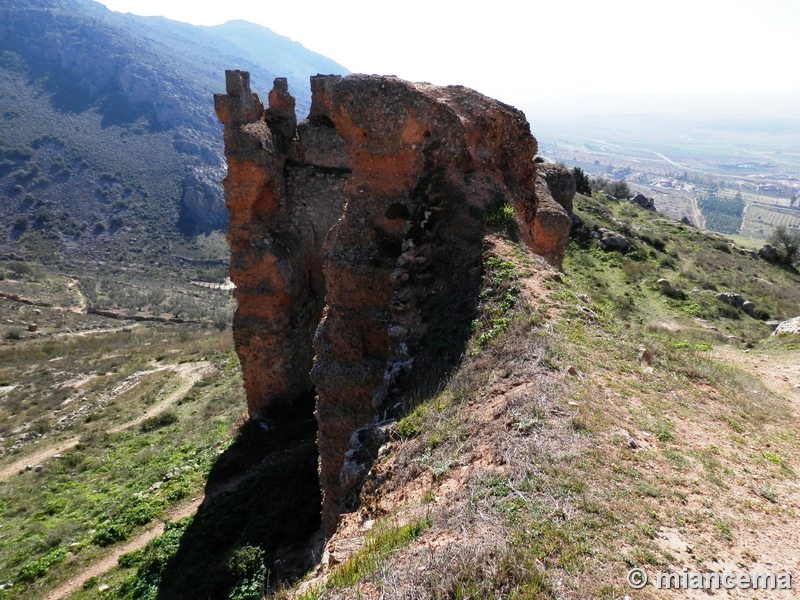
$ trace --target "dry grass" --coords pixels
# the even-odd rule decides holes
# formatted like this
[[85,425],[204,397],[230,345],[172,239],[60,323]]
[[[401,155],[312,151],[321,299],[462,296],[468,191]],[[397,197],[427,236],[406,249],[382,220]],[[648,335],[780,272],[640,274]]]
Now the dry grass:
[[[628,569],[717,571],[795,568],[790,558],[800,551],[800,538],[783,530],[795,521],[800,502],[795,483],[798,459],[796,418],[786,398],[769,391],[755,374],[721,361],[708,349],[731,340],[722,329],[739,326],[718,320],[696,321],[692,315],[653,313],[649,299],[656,291],[641,286],[646,274],[637,262],[592,255],[585,262],[574,256],[561,283],[536,270],[516,282],[539,290],[516,305],[508,325],[492,343],[467,357],[442,389],[416,408],[397,426],[398,436],[373,470],[364,490],[360,511],[347,521],[339,535],[357,541],[370,521],[389,518],[403,524],[424,513],[431,523],[419,537],[347,588],[322,595],[326,598],[620,598],[631,593],[624,580]],[[514,263],[518,272],[527,267],[516,253],[504,251],[496,259]],[[641,591],[637,598],[677,597]],[[758,329],[745,322],[740,330],[747,336]],[[639,357],[642,346],[649,352],[647,363]],[[564,373],[572,365],[577,376]],[[759,541],[764,530],[770,542]],[[590,302],[577,298],[587,292]]]

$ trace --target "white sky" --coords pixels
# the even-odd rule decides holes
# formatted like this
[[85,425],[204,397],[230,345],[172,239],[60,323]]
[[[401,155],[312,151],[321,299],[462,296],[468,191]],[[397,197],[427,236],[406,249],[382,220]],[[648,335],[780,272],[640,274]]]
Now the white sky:
[[394,74],[406,79],[441,84],[460,83],[529,111],[536,106],[550,112],[613,112],[621,95],[632,109],[682,104],[673,95],[717,95],[697,102],[706,112],[733,110],[718,95],[752,95],[747,109],[767,114],[773,111],[800,116],[800,0],[623,0],[471,1],[405,0],[399,3],[376,0],[280,0],[101,0],[112,10],[143,15],[158,15],[195,24],[213,25],[237,18],[257,23],[291,38],[357,72]]

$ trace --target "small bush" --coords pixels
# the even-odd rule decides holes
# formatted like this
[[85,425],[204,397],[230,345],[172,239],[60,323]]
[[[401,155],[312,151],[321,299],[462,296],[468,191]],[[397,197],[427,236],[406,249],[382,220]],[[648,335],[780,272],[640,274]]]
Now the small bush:
[[93,537],[92,542],[94,544],[101,547],[105,547],[126,539],[130,534],[132,528],[120,523],[109,523],[109,524],[102,526]]
[[18,340],[22,339],[23,335],[23,330],[18,327],[12,327],[7,330],[5,334],[5,338],[9,340]]
[[82,590],[90,590],[98,585],[98,579],[96,576],[92,576],[84,581],[82,585]]
[[508,228],[514,224],[514,211],[512,206],[506,201],[501,202],[489,208],[486,215],[486,223],[491,226],[502,227]]
[[231,327],[231,316],[227,311],[219,310],[215,312],[213,320],[213,324],[216,329],[221,332]]
[[31,267],[24,263],[17,261],[11,261],[7,263],[7,267],[11,272],[13,274],[18,277],[22,275],[32,275],[33,271]]
[[21,215],[16,218],[14,223],[13,228],[20,231],[24,231],[28,229],[29,225],[28,219],[25,215]]
[[174,411],[168,410],[149,418],[140,424],[140,431],[147,433],[173,424],[178,421],[178,416]]
[[413,414],[405,417],[398,422],[396,430],[396,435],[402,439],[409,439],[414,437],[419,433],[420,429],[419,419]]
[[266,574],[266,568],[264,564],[264,552],[261,548],[253,546],[243,546],[234,552],[227,565],[228,570],[237,582],[228,595],[229,600],[261,600]]
[[227,567],[231,574],[238,579],[242,579],[252,577],[262,570],[264,566],[264,552],[261,548],[253,546],[243,546],[235,551],[229,561]]
[[39,559],[28,564],[21,568],[16,577],[16,581],[22,583],[31,582],[41,577],[46,574],[50,567],[62,561],[66,556],[66,551],[62,548],[57,548]]

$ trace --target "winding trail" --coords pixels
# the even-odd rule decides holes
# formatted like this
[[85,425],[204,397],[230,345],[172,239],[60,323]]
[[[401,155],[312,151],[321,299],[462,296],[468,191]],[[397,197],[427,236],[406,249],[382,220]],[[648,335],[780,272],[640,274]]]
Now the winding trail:
[[[191,388],[202,376],[209,366],[207,362],[202,361],[166,367],[166,369],[172,370],[183,380],[177,389],[166,396],[159,402],[137,418],[114,428],[108,430],[108,434],[115,434],[127,429],[135,428],[147,419],[156,415],[172,404],[188,392]],[[80,442],[80,438],[74,437],[27,455],[0,469],[0,482],[4,481],[14,475],[43,462],[74,447]]]
[[50,446],[28,455],[0,469],[0,482],[4,481],[15,474],[25,470],[26,468],[35,466],[57,454],[63,453],[77,445],[81,438],[74,437],[63,441],[55,446]]
[[86,569],[46,596],[44,600],[61,600],[82,587],[84,582],[90,578],[98,576],[108,571],[117,565],[119,558],[123,555],[143,547],[151,540],[163,534],[166,521],[174,521],[195,514],[200,504],[200,498],[195,498],[187,502],[177,505],[165,516],[163,520],[153,525],[123,545],[115,549],[99,561],[91,565]]
[[203,361],[192,363],[187,363],[175,366],[174,370],[183,380],[180,386],[175,390],[140,416],[135,419],[117,427],[108,430],[108,434],[113,434],[136,427],[148,419],[158,414],[186,394],[208,369],[210,363]]

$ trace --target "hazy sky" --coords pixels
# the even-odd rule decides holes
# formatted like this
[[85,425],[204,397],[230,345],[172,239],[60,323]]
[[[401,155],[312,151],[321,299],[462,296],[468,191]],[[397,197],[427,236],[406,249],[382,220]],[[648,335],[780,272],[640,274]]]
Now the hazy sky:
[[[412,80],[443,84],[460,83],[525,109],[540,105],[542,110],[613,111],[615,106],[667,108],[684,105],[706,111],[731,111],[736,108],[718,95],[760,96],[749,100],[751,108],[767,115],[771,112],[800,113],[800,0],[673,0],[657,3],[651,0],[550,0],[546,2],[491,0],[485,2],[421,0],[382,2],[374,0],[281,0],[214,0],[101,0],[110,9],[144,15],[158,15],[195,24],[212,25],[238,18],[261,24],[339,62],[354,72],[393,74]],[[689,101],[673,97],[686,94],[717,96]],[[619,96],[628,96],[627,103],[620,104]]]

